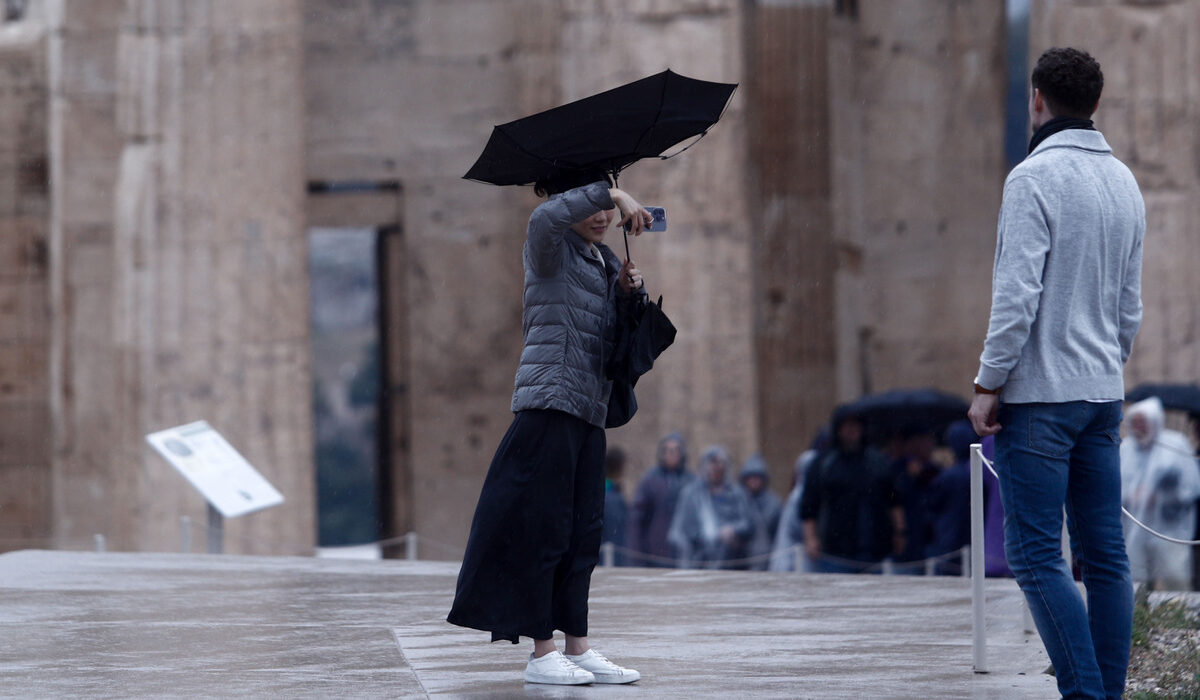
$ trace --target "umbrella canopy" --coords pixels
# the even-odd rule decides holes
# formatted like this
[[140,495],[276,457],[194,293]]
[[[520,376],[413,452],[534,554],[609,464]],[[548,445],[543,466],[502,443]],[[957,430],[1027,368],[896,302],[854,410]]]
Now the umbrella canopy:
[[1194,384],[1149,383],[1138,386],[1126,394],[1126,400],[1133,402],[1139,401],[1152,397],[1159,397],[1165,409],[1178,410],[1200,415],[1200,385]]
[[907,431],[937,432],[953,421],[964,418],[970,406],[963,398],[924,387],[924,389],[899,389],[866,396],[850,404],[846,409],[861,418],[868,433],[868,438],[873,441],[885,439],[895,434]]
[[624,168],[642,158],[660,156],[665,150],[691,137],[701,136],[718,120],[737,85],[698,80],[667,71],[524,118],[495,127],[484,150],[464,178],[499,185],[523,185],[543,181],[572,181],[582,185],[607,173],[615,176]]

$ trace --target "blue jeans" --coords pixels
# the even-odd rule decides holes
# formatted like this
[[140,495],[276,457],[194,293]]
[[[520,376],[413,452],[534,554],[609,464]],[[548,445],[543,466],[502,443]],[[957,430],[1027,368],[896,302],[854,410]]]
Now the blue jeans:
[[[1080,401],[1054,404],[1002,404],[997,417],[1002,429],[996,436],[996,465],[1005,512],[1005,547],[1008,561],[1027,600],[1039,632],[1055,670],[1058,686],[1063,698],[1119,698],[1123,692],[1130,651],[1133,601],[1131,576],[1122,532],[1119,448],[1120,402],[1094,403]],[[1076,553],[1087,592],[1086,608],[1061,552],[1062,516],[1064,505],[1071,525],[1072,550]]]

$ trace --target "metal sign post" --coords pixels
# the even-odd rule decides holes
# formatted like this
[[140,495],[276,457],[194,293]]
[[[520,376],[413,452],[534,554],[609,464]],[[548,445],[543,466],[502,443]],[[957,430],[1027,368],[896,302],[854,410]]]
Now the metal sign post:
[[210,503],[207,506],[207,553],[212,554],[223,554],[224,529],[224,517],[219,510]]

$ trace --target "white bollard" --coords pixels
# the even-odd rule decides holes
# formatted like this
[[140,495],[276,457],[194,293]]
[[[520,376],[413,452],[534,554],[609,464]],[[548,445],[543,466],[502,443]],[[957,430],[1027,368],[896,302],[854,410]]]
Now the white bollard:
[[936,575],[936,570],[937,560],[933,558],[925,559],[924,566],[924,574],[927,576],[932,576]]
[[601,547],[602,561],[602,565],[605,567],[611,568],[615,566],[615,546],[613,542],[604,542]]
[[797,573],[804,573],[806,569],[805,562],[806,562],[804,545],[800,544],[793,545],[793,561],[794,571]]
[[885,576],[890,576],[895,575],[895,563],[889,558],[885,558],[882,563],[882,574]]
[[94,542],[95,552],[100,553],[106,552],[106,539],[104,535],[98,533],[94,535]]
[[971,575],[970,565],[971,566],[971,545],[964,545],[960,551],[961,576],[968,579]]
[[982,444],[976,443],[971,446],[970,472],[971,528],[970,569],[972,589],[973,670],[977,673],[987,673],[986,655],[985,602],[984,524],[983,475]]
[[416,532],[409,532],[405,535],[406,549],[406,559],[410,561],[416,561],[418,558],[418,536]]

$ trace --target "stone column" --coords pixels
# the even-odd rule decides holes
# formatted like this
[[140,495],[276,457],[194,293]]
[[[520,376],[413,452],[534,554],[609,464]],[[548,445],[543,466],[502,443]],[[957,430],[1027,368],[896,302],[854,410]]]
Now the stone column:
[[896,388],[930,386],[968,396],[986,330],[996,223],[1004,175],[1004,4],[993,0],[930,2],[914,0],[864,0],[841,4],[832,24],[830,60],[833,148],[833,206],[837,256],[838,398],[847,401],[867,392]]
[[36,16],[0,26],[0,550],[49,546],[51,529],[50,504],[50,425],[47,367],[49,313],[47,240],[49,204],[47,176],[47,110],[46,41],[44,23]]
[[1128,388],[1142,382],[1194,382],[1200,374],[1200,285],[1196,281],[1196,261],[1200,259],[1200,139],[1196,126],[1200,118],[1200,53],[1195,49],[1200,37],[1200,4],[1189,2],[1080,1],[1033,2],[1031,17],[1031,66],[1041,52],[1052,46],[1071,46],[1088,51],[1099,61],[1106,80],[1095,122],[1114,150],[1114,154],[1133,169],[1148,207],[1143,269],[1143,321],[1126,374]]
[[831,190],[828,61],[828,38],[831,2],[796,0],[789,2],[750,2],[745,43],[747,55],[747,129],[755,278],[754,298],[758,404],[762,445],[777,491],[785,492],[791,482],[794,460],[809,444],[817,429],[828,421],[836,396],[836,330],[834,320],[834,253],[830,194]]
[[307,322],[308,308],[304,211],[301,9],[298,0],[261,0],[251,3],[108,0],[84,3],[58,1],[53,6],[51,142],[53,153],[54,210],[51,229],[54,303],[52,397],[55,403],[54,510],[58,538],[65,543],[102,532],[114,549],[172,549],[178,546],[178,516],[187,515],[202,525],[205,511],[201,497],[142,441],[145,433],[194,420],[207,419],[286,496],[286,504],[226,524],[226,552],[310,553],[315,537]]

